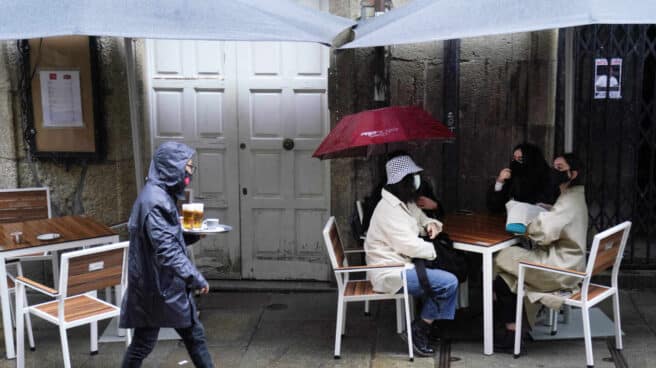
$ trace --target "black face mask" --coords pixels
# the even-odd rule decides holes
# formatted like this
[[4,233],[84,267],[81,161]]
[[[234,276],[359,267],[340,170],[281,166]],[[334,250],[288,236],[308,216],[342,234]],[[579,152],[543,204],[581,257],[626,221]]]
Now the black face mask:
[[513,176],[518,175],[522,175],[523,171],[524,173],[525,166],[524,164],[518,161],[514,160],[512,160],[509,165],[509,169],[511,170]]
[[570,181],[570,179],[567,171],[560,171],[554,168],[552,168],[551,173],[551,181],[554,186],[558,186],[562,184]]

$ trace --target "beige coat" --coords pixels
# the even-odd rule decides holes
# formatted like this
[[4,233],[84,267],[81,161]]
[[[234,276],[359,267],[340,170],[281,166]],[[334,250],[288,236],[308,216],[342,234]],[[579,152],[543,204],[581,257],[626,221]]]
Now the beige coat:
[[[529,250],[519,247],[512,247],[502,250],[495,259],[495,270],[505,281],[514,293],[517,289],[518,265],[520,261],[530,261],[584,272],[585,266],[586,242],[588,223],[588,214],[583,186],[573,186],[562,193],[550,211],[540,213],[537,218],[530,223],[527,229],[527,235],[536,245],[535,249]],[[552,308],[560,307],[563,300],[560,291],[565,290],[574,291],[578,289],[580,278],[542,271],[527,270],[525,274],[526,296],[531,303],[540,302]],[[527,314],[531,323],[538,308],[527,305]]]
[[[425,227],[431,223],[436,223],[440,232],[443,225],[438,221],[427,217],[422,210],[413,203],[405,204],[387,190],[383,189],[382,196],[373,213],[364,244],[367,265],[402,264],[412,263],[411,258],[435,259],[436,255],[433,243],[425,241],[418,236],[426,234]],[[397,292],[402,286],[401,273],[396,270],[377,270],[368,272],[368,276],[372,283],[374,290],[378,292],[393,293]]]

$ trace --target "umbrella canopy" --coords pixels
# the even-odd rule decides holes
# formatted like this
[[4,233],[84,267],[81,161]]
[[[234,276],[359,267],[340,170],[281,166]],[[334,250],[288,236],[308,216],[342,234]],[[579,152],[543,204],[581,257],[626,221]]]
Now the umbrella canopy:
[[322,142],[312,156],[323,160],[340,157],[349,157],[366,156],[372,146],[380,145],[388,143],[421,140],[440,139],[449,139],[455,137],[454,133],[424,110],[416,106],[394,106],[373,110],[369,110],[346,116],[341,120]]
[[0,16],[0,39],[18,39],[70,35],[112,36],[117,37],[175,39],[251,41],[291,41],[314,42],[331,45],[336,36],[354,25],[354,21],[302,6],[289,0],[122,0],[3,0]]
[[649,24],[656,23],[656,1],[650,0],[471,0],[464,1],[441,0],[415,0],[405,5],[394,9],[380,16],[359,23],[355,31],[355,37],[353,41],[340,48],[368,47],[422,42],[531,31],[594,24]]

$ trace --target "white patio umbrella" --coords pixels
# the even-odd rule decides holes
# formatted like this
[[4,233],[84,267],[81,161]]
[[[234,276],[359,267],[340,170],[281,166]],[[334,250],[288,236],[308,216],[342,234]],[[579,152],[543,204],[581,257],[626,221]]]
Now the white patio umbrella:
[[594,24],[647,24],[656,23],[656,1],[651,0],[469,0],[415,0],[377,17],[359,23],[355,30],[355,39],[339,48],[354,48],[413,43],[530,31]]
[[0,18],[0,40],[9,40],[57,36],[78,35],[124,37],[125,41],[128,89],[135,164],[136,183],[139,191],[143,185],[142,167],[136,102],[137,98],[132,38],[213,40],[236,41],[284,41],[313,42],[331,46],[335,39],[347,36],[355,21],[303,6],[292,0],[51,0],[4,0],[1,5]]
[[299,5],[296,1],[283,0],[70,0],[4,0],[0,14],[0,39],[16,39],[71,35],[108,36],[138,38],[253,41],[291,41],[314,42],[330,45],[338,34],[354,25],[354,21]]

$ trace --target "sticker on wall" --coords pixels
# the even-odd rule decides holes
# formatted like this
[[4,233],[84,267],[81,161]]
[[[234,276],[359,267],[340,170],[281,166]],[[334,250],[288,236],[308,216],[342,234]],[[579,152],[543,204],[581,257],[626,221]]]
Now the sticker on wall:
[[594,99],[601,99],[609,98],[614,99],[621,99],[621,78],[622,58],[612,58],[609,66],[607,58],[597,58],[595,60]]

